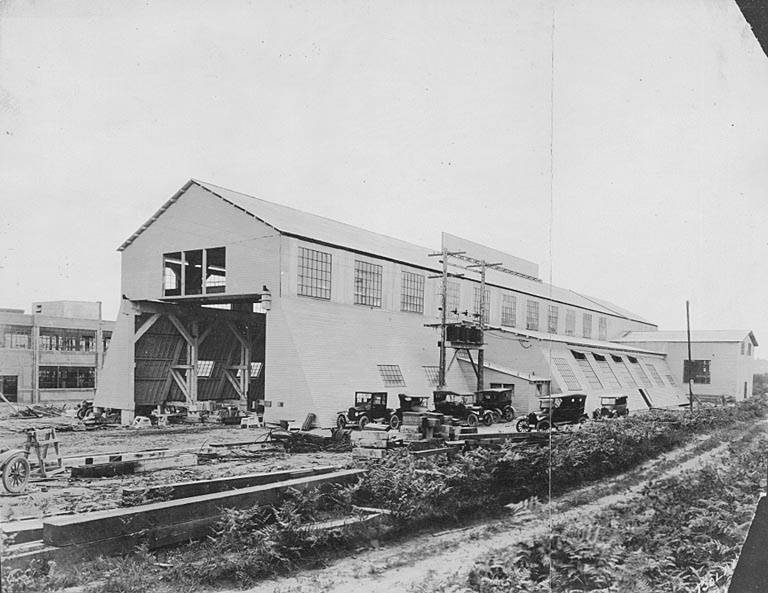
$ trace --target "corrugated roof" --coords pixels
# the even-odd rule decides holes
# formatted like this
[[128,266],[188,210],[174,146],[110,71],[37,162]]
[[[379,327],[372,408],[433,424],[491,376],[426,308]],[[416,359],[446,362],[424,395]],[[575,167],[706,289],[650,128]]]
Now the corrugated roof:
[[[749,337],[755,347],[759,345],[752,331],[748,330],[701,330],[691,331],[691,342],[742,342],[745,338]],[[620,338],[616,339],[617,342],[630,342],[634,343],[649,342],[687,342],[687,332],[684,330],[660,330],[662,331],[643,332],[635,331],[629,332]]]
[[[195,179],[188,182],[145,223],[118,248],[120,252],[127,247],[186,191],[194,184],[286,235],[313,241],[415,266],[438,273],[441,271],[438,259],[427,255],[434,250],[327,218],[268,201]],[[488,269],[486,275],[488,285],[507,289],[608,315],[621,317],[651,325],[656,325],[610,303],[536,280]]]
[[[572,346],[594,348],[615,351],[663,356],[667,356],[664,353],[632,347],[617,343],[613,341],[603,341],[557,334],[550,334],[517,328],[511,328],[504,326],[489,326],[486,331],[499,331],[524,337],[545,341],[549,341],[568,344]],[[657,332],[642,332],[651,334]]]

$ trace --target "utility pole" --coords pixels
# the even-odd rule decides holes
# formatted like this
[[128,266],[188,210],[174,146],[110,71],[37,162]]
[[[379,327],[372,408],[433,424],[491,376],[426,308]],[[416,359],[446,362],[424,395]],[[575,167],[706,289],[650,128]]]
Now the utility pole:
[[443,245],[441,252],[427,254],[431,257],[441,257],[442,268],[441,281],[441,316],[440,331],[439,354],[438,379],[438,390],[444,389],[446,385],[446,338],[447,316],[447,304],[448,261],[449,256],[461,255],[465,253],[464,251],[451,252]]
[[690,325],[690,308],[689,301],[686,299],[686,311],[687,333],[688,368],[688,372],[689,402],[690,411],[693,412],[693,392],[692,388],[693,380],[692,374],[693,370],[692,365],[691,340]]
[[484,349],[482,345],[484,341],[486,302],[486,269],[496,267],[502,265],[499,263],[489,263],[482,259],[478,264],[469,265],[467,268],[480,268],[480,290],[479,323],[481,346],[478,351],[477,378],[477,391],[484,390]]

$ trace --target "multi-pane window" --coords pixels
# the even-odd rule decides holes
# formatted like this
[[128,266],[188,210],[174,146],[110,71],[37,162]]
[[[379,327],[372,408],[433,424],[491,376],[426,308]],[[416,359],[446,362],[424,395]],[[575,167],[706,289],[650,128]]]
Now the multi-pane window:
[[668,374],[665,375],[665,376],[670,385],[675,386],[676,386],[676,382],[672,374],[670,373]]
[[95,369],[91,367],[44,366],[39,367],[39,388],[44,389],[69,388],[94,388],[95,384]]
[[655,366],[651,363],[646,361],[645,363],[648,371],[651,376],[658,386],[664,386],[663,381]]
[[501,315],[501,325],[509,327],[516,327],[516,315],[517,299],[515,295],[507,294],[502,294]]
[[573,369],[565,358],[557,357],[553,357],[553,362],[565,383],[565,385],[569,391],[580,390],[581,386]]
[[382,307],[382,283],[383,269],[381,265],[363,261],[355,260],[355,304],[377,307]]
[[3,340],[2,344],[4,348],[23,349],[27,349],[31,347],[31,328],[27,326],[15,326],[9,325],[7,326],[0,326],[0,331],[3,335]]
[[539,304],[537,301],[527,300],[526,319],[526,329],[531,330],[538,331],[539,327]]
[[599,317],[598,322],[598,340],[607,340],[607,318],[603,317]]
[[401,311],[419,313],[423,313],[424,309],[424,291],[425,279],[424,275],[410,272],[403,270],[402,275],[401,300]]
[[332,255],[330,253],[299,247],[298,262],[298,274],[297,295],[329,300],[331,296]]
[[576,318],[576,314],[574,310],[566,310],[565,325],[565,335],[575,336]]
[[632,369],[636,376],[640,377],[641,381],[644,386],[648,387],[652,386],[649,378],[642,366],[636,358],[632,357],[628,357],[629,361],[632,365]]
[[[483,293],[480,286],[474,286],[474,314],[480,323],[487,323],[490,316],[490,289],[486,287],[484,294],[484,302],[481,304]],[[480,313],[482,305],[483,312],[482,317]]]
[[[259,375],[263,366],[263,362],[250,362],[250,369],[249,378],[257,378]],[[242,368],[237,372],[237,376],[239,379],[242,375]]]
[[752,344],[751,342],[747,344],[747,355],[750,356],[752,355]]
[[692,360],[688,365],[689,361],[685,360],[684,363],[684,383],[692,379],[694,383],[701,384],[709,384],[711,381],[710,364],[711,360]]
[[112,336],[112,332],[110,331],[104,331],[102,332],[103,344],[103,350],[105,353],[108,349],[111,341]]
[[617,368],[619,372],[620,380],[624,387],[628,387],[637,386],[637,385],[629,370],[626,363],[620,356],[612,355],[613,362],[615,363]]
[[557,306],[553,305],[548,305],[548,333],[557,334],[558,332],[558,325],[559,310]]
[[592,315],[584,312],[583,317],[583,338],[592,338]]
[[740,354],[743,355],[745,354],[746,346],[746,342],[742,342],[741,345],[741,349]]
[[439,366],[423,366],[427,380],[431,384],[437,385],[439,381]]
[[401,371],[399,365],[377,365],[382,379],[385,385],[392,386],[405,386],[405,382]]
[[[460,286],[459,281],[448,279],[446,285],[446,315],[458,315],[460,306]],[[436,293],[438,307],[442,307],[442,280],[438,280],[436,284]]]
[[41,350],[50,351],[79,352],[96,352],[96,332],[92,330],[55,328],[40,328],[39,346]]
[[214,360],[197,360],[197,377],[210,377],[212,373],[214,365]]
[[607,388],[620,388],[621,386],[617,377],[605,356],[593,353],[593,355],[603,383]]
[[226,258],[225,247],[211,248],[165,253],[163,257],[163,292],[164,296],[215,294],[226,292]]
[[572,351],[572,353],[588,382],[591,387],[595,389],[602,389],[603,385],[589,362],[585,354],[577,351]]

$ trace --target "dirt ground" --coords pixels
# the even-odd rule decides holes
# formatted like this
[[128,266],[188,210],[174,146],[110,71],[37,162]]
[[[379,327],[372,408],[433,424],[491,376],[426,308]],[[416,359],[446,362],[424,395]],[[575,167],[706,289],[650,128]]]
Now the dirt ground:
[[[340,466],[350,462],[352,454],[324,452],[295,454],[289,455],[282,452],[246,453],[242,458],[231,461],[214,461],[199,465],[109,478],[72,478],[65,474],[43,481],[31,481],[26,491],[20,495],[8,495],[0,486],[0,522],[69,513],[120,507],[123,487],[142,487],[179,481],[200,480],[259,472],[268,472],[286,469],[319,466]],[[156,427],[138,430],[119,427],[94,430],[58,431],[62,456],[67,457],[106,453],[133,452],[163,449],[182,449],[199,450],[211,442],[230,442],[259,439],[266,436],[266,429],[244,429],[216,424],[176,425],[163,428]],[[34,419],[0,418],[0,449],[19,447],[25,442],[24,428],[41,428],[56,424],[67,427],[75,424],[66,419],[52,418]]]

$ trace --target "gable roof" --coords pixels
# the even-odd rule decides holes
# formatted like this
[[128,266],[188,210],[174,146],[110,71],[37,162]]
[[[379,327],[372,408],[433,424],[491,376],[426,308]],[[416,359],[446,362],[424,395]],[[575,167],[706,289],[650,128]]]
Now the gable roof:
[[[117,249],[122,251],[131,245],[137,238],[193,185],[201,188],[217,198],[275,229],[282,234],[308,241],[349,250],[387,260],[414,266],[435,273],[441,273],[441,268],[437,258],[427,255],[434,250],[348,224],[248,195],[199,180],[191,179]],[[498,287],[611,316],[624,318],[650,325],[656,325],[635,314],[604,301],[527,277],[507,274],[488,268],[485,279],[489,286]]]
[[[749,338],[754,346],[758,346],[757,341],[752,331],[735,329],[737,330],[703,330],[691,331],[691,342],[742,342],[745,338]],[[633,343],[652,342],[687,342],[687,332],[684,330],[676,330],[674,331],[665,330],[648,332],[632,331],[615,340],[617,342],[629,342]]]

